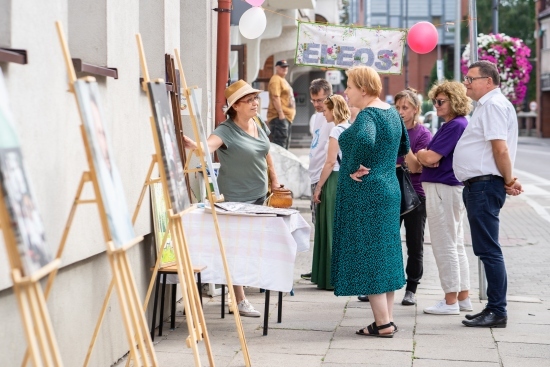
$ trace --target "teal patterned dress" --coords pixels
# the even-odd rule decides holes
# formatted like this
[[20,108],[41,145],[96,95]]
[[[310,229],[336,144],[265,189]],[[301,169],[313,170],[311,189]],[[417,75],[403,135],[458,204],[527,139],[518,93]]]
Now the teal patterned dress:
[[[339,145],[342,152],[342,161],[337,188],[333,238],[331,273],[335,296],[339,296],[380,294],[397,290],[403,287],[406,282],[404,271],[400,233],[400,190],[396,175],[395,162],[398,155],[405,155],[409,149],[408,132],[395,108],[384,109],[370,107],[361,111],[354,122],[339,138]],[[355,181],[349,176],[358,169],[360,164],[371,169],[369,174],[362,177],[362,182]]]

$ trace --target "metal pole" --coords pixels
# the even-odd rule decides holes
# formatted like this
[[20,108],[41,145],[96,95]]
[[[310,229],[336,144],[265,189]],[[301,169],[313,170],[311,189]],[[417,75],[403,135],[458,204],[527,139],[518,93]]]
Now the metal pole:
[[[476,0],[469,0],[469,28],[470,50],[470,64],[478,61],[478,54],[477,31],[477,13]],[[480,300],[487,300],[487,285],[486,276],[483,264],[479,258],[478,259],[479,285],[479,294]],[[474,109],[476,104],[474,101]]]
[[[405,89],[409,86],[408,69],[409,59],[408,44],[405,48],[405,75]],[[405,0],[405,27],[403,27],[408,29],[408,0]]]
[[461,12],[461,6],[462,0],[456,0],[456,11],[454,35],[454,46],[455,50],[454,55],[454,81],[461,81],[461,70],[460,66],[461,56],[461,23],[462,19]]
[[499,7],[499,0],[492,0],[492,30],[495,35],[499,32],[498,27],[499,29],[499,19],[498,15]]
[[367,27],[371,27],[371,0],[366,0],[366,25]]
[[215,128],[225,120],[223,108],[226,102],[224,93],[228,80],[229,63],[230,41],[230,18],[232,6],[232,0],[218,0],[217,47],[216,73],[215,116]]

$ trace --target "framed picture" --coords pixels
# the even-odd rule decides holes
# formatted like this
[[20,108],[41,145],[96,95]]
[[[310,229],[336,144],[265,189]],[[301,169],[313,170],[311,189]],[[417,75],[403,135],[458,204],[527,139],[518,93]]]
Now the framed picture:
[[[1,191],[7,211],[11,218],[10,223],[3,223],[3,225],[10,225],[16,239],[17,251],[20,255],[23,271],[25,276],[31,275],[52,261],[53,257],[46,242],[43,223],[40,217],[24,164],[18,137],[15,131],[13,117],[7,102],[7,92],[1,70],[0,71],[0,181]],[[14,244],[6,243],[7,247]]]
[[[201,115],[200,90],[195,88],[191,90],[191,97],[193,104],[193,110],[196,117],[200,138],[202,145],[205,149],[209,149],[208,148],[207,140],[202,121]],[[211,153],[207,151],[205,154],[206,162],[212,185],[214,189],[214,193],[218,199],[221,196],[217,182],[217,177],[213,165]]]
[[153,218],[154,229],[156,249],[157,254],[163,243],[164,236],[167,235],[166,243],[161,255],[160,268],[171,265],[176,264],[176,259],[172,242],[171,235],[169,231],[168,224],[169,223],[166,204],[163,191],[162,183],[158,182],[150,185],[151,202]]
[[178,151],[172,112],[168,100],[166,88],[164,83],[160,83],[148,82],[149,94],[153,108],[156,130],[159,142],[163,163],[165,176],[167,181],[172,211],[177,214],[191,205],[187,191],[187,187],[182,164]]
[[105,117],[101,102],[97,83],[81,80],[77,80],[74,85],[83,124],[85,129],[87,142],[91,152],[94,169],[98,183],[105,214],[107,218],[112,242],[118,249],[136,237],[131,220],[120,175],[115,163],[109,138],[106,128]]

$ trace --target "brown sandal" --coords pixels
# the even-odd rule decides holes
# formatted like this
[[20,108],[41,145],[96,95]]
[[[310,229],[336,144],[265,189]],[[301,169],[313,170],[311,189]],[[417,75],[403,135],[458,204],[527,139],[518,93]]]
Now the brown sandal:
[[[369,336],[385,338],[393,338],[397,328],[393,323],[384,324],[384,325],[377,326],[375,322],[372,323],[372,324],[366,327],[368,333],[365,333],[365,328],[356,331],[356,335]],[[391,333],[385,334],[381,334],[380,335],[379,330],[385,329],[390,327],[394,327],[394,329]]]

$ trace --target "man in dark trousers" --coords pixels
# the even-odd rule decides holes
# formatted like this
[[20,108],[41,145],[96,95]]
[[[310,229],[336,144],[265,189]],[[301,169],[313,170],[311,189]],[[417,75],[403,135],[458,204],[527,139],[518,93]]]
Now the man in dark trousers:
[[522,186],[513,173],[513,166],[516,154],[518,137],[518,124],[515,108],[503,94],[500,89],[500,76],[496,65],[487,61],[480,61],[470,65],[464,80],[468,96],[478,102],[469,123],[455,148],[453,167],[456,178],[464,183],[463,197],[471,230],[472,243],[474,252],[484,264],[487,281],[487,292],[488,302],[485,309],[480,313],[466,316],[462,323],[470,327],[506,327],[507,323],[506,297],[507,287],[507,274],[503,255],[499,241],[499,213],[506,199],[506,194],[515,196],[523,192]]
[[288,150],[290,140],[291,130],[290,126],[296,115],[294,94],[292,88],[285,78],[288,72],[288,64],[286,60],[281,60],[276,62],[275,70],[275,74],[271,77],[268,88],[270,100],[267,114],[268,126],[271,131],[270,138],[272,142],[281,146]]

